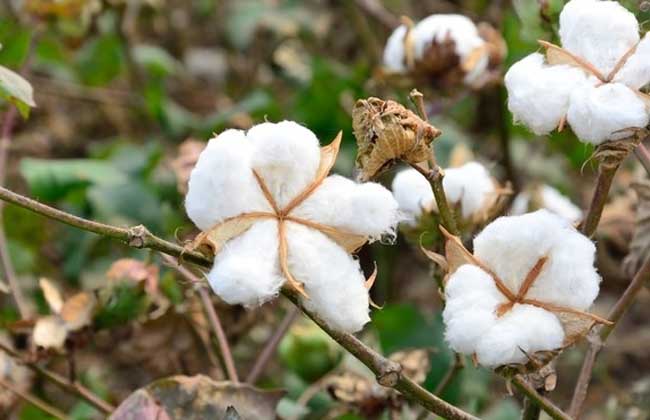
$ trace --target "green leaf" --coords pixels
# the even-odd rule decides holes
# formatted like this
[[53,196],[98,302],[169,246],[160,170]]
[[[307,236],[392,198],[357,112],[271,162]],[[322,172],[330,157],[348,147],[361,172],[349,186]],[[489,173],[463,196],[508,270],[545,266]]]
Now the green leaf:
[[23,64],[29,50],[31,39],[31,31],[18,23],[14,20],[8,19],[0,19],[0,43],[2,47],[0,50],[0,64],[10,67],[18,68]]
[[104,161],[88,159],[63,159],[59,160],[33,159],[28,158],[21,161],[20,166],[21,173],[26,180],[33,195],[42,200],[55,201],[64,197],[73,190],[83,189],[91,185],[117,185],[127,182],[127,177],[110,163]]
[[79,53],[77,60],[77,68],[79,77],[83,83],[94,86],[107,84],[117,77],[121,72],[123,65],[123,53],[119,38],[117,36],[108,34],[94,39],[86,43]]
[[94,318],[95,327],[99,329],[108,328],[124,324],[137,318],[141,315],[145,313],[149,306],[149,299],[141,286],[128,282],[123,282],[118,284],[110,290],[104,290],[100,295],[100,308]]
[[133,51],[135,60],[138,64],[145,68],[151,75],[161,77],[172,75],[177,71],[180,65],[179,61],[174,58],[171,54],[162,48],[154,45],[141,44],[134,47]]
[[16,106],[23,117],[28,118],[30,107],[35,107],[36,105],[33,98],[33,89],[30,83],[17,73],[3,66],[0,66],[0,96]]

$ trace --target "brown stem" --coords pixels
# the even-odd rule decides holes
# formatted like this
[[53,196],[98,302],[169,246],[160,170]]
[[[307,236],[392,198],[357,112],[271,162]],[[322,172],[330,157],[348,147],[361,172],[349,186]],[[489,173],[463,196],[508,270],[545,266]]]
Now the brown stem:
[[611,309],[607,317],[612,323],[609,325],[603,325],[591,335],[590,346],[585,357],[574,391],[569,410],[569,412],[574,418],[578,418],[581,412],[586,397],[594,366],[597,357],[605,342],[616,326],[619,321],[630,307],[639,292],[650,277],[650,256],[648,256],[643,264],[628,286],[623,294]]
[[[199,296],[207,316],[208,322],[217,340],[223,361],[224,366],[228,377],[232,382],[238,383],[239,380],[231,350],[225,333],[221,323],[208,294],[203,286],[199,286],[198,289]],[[168,255],[163,255],[163,259],[172,266],[184,277],[193,284],[200,284],[201,280],[196,275],[186,268],[178,264],[175,259]]]
[[646,147],[643,142],[640,142],[638,146],[634,150],[635,155],[648,174],[650,174],[650,151]]
[[597,228],[605,205],[606,204],[610,188],[615,174],[619,165],[603,165],[599,165],[599,170],[596,187],[586,216],[581,225],[581,232],[589,237],[593,236]]
[[528,398],[524,398],[523,407],[521,418],[521,420],[537,420],[540,418],[541,410],[540,406],[538,405],[532,400]]
[[384,7],[380,0],[356,0],[357,6],[363,10],[369,15],[373,17],[380,22],[389,29],[393,29],[397,27],[400,23],[399,19]]
[[56,418],[61,419],[67,419],[67,416],[62,411],[39,398],[27,392],[21,390],[13,384],[0,378],[0,386],[4,387],[26,401],[37,407],[48,414]]
[[539,394],[520,374],[511,379],[516,388],[526,396],[526,399],[543,409],[550,417],[556,420],[572,420],[572,417],[563,411],[547,398]]
[[56,384],[67,391],[72,393],[83,399],[96,408],[106,414],[111,413],[115,408],[78,382],[71,382],[63,376],[44,368],[33,362],[24,360],[16,351],[0,342],[0,349],[27,367],[48,380]]
[[246,383],[255,384],[263,372],[269,361],[274,354],[280,342],[300,313],[298,308],[295,307],[288,311],[282,321],[268,341],[265,345],[264,348],[256,360],[250,372],[246,378]]

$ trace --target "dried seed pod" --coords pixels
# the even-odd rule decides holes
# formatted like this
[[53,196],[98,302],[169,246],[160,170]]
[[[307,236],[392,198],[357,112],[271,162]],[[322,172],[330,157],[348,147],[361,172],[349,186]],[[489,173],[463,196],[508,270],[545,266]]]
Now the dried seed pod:
[[417,115],[400,104],[391,100],[385,101],[378,98],[373,97],[358,100],[353,110],[353,130],[358,144],[357,166],[360,170],[359,180],[366,181],[377,176],[400,160],[413,164],[427,161],[432,155],[431,142],[440,135],[441,131],[421,119]]

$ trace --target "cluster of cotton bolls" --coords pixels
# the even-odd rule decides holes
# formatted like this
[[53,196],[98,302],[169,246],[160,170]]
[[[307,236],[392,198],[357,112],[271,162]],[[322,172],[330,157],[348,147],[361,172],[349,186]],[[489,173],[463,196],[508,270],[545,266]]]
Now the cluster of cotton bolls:
[[[446,304],[443,314],[446,340],[455,351],[476,356],[480,364],[491,368],[514,363],[525,363],[535,352],[556,350],[564,346],[566,337],[564,328],[556,309],[561,307],[582,312],[590,307],[598,294],[600,278],[594,267],[595,245],[578,231],[566,220],[543,209],[526,215],[502,217],[489,224],[474,240],[474,256],[477,263],[460,265],[448,278],[445,290]],[[518,297],[514,302],[498,287],[494,275],[498,277],[510,294]],[[543,258],[541,268],[530,284],[527,280]]]
[[510,212],[514,215],[520,215],[526,213],[531,209],[544,208],[574,223],[578,222],[582,217],[582,210],[570,201],[567,197],[563,195],[556,189],[548,185],[544,184],[522,192],[514,199]]
[[548,134],[556,128],[561,128],[566,120],[580,141],[597,144],[622,137],[620,131],[629,128],[647,126],[650,118],[650,97],[639,90],[650,82],[650,34],[640,39],[638,22],[633,14],[615,1],[587,0],[570,0],[561,12],[559,33],[563,48],[547,44],[547,56],[537,53],[533,53],[513,65],[505,75],[505,84],[509,95],[508,106],[516,121],[523,123],[538,135]]
[[[384,50],[383,59],[385,68],[392,72],[403,73],[410,71],[412,66],[425,60],[431,49],[442,49],[441,54],[433,54],[438,59],[436,65],[441,66],[440,59],[445,56],[443,50],[446,43],[452,42],[455,55],[454,63],[460,63],[460,67],[464,73],[464,83],[471,85],[478,81],[487,72],[490,59],[490,55],[486,40],[482,38],[475,24],[466,16],[455,14],[436,14],[423,19],[411,28],[402,25],[395,29],[388,39]],[[412,59],[414,63],[408,63]]]
[[[469,162],[459,167],[444,169],[443,188],[450,203],[460,207],[462,219],[469,219],[476,215],[480,215],[497,194],[496,186],[494,181],[485,167],[478,162]],[[437,209],[436,204],[431,186],[424,176],[414,169],[406,169],[398,173],[393,180],[392,187],[393,194],[407,223],[415,225],[422,213]]]
[[[275,297],[287,279],[282,267],[283,263],[294,278],[303,285],[306,296],[304,305],[315,311],[330,325],[336,329],[351,332],[359,331],[368,320],[369,300],[364,277],[358,262],[330,235],[332,231],[361,236],[373,240],[393,231],[398,220],[397,204],[388,190],[375,183],[358,184],[340,176],[330,176],[314,186],[314,181],[322,167],[319,141],[310,130],[294,122],[257,124],[246,132],[239,130],[228,130],[209,141],[191,174],[185,204],[188,215],[200,230],[209,231],[229,220],[259,217],[252,225],[227,241],[217,253],[208,280],[215,293],[230,304],[259,305]],[[288,207],[301,193],[304,199],[281,220],[272,216]],[[283,262],[282,243],[286,244],[286,255]],[[281,241],[280,229],[285,240]]]

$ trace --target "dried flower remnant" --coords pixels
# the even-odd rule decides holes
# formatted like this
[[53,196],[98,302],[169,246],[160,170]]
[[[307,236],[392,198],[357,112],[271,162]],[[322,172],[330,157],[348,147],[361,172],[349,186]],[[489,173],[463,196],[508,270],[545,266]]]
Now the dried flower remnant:
[[358,184],[340,176],[327,176],[336,159],[341,137],[319,150],[318,138],[309,130],[291,121],[257,124],[248,131],[228,130],[211,140],[201,155],[190,177],[186,208],[189,217],[203,231],[194,242],[195,247],[209,247],[216,257],[208,279],[215,293],[230,304],[259,305],[275,297],[285,282],[303,294],[305,306],[321,315],[334,329],[357,332],[368,320],[368,289],[358,263],[350,254],[364,243],[392,233],[397,222],[397,204],[388,190],[375,183]]
[[545,210],[538,211],[520,216],[501,217],[490,224],[474,239],[474,255],[465,249],[458,238],[447,234],[446,251],[447,273],[445,290],[446,304],[443,315],[446,328],[445,337],[454,351],[475,356],[480,364],[493,368],[510,364],[525,364],[542,354],[554,353],[584,336],[595,323],[609,322],[586,311],[598,295],[600,278],[594,267],[595,246],[588,238],[578,232],[568,221]]
[[454,14],[434,14],[422,20],[415,25],[409,20],[394,30],[386,43],[383,56],[384,66],[391,73],[400,75],[404,74],[433,81],[437,85],[443,87],[451,87],[463,84],[475,88],[481,88],[496,78],[495,74],[506,55],[506,45],[499,32],[486,23],[476,25],[466,16]]
[[539,41],[546,50],[546,55],[534,53],[514,64],[505,75],[505,82],[509,97],[508,106],[516,121],[521,122],[538,135],[547,134],[556,128],[561,130],[566,122],[581,141],[597,145],[609,140],[618,140],[626,135],[620,131],[629,128],[644,128],[650,120],[650,97],[639,89],[650,83],[650,34],[640,39],[638,23],[635,16],[617,2],[594,0],[573,0],[566,4],[560,15],[560,36],[563,48],[544,41]]
[[542,184],[538,184],[520,193],[513,202],[510,213],[514,215],[519,215],[542,208],[543,208],[568,220],[573,223],[579,222],[582,217],[582,210],[570,201],[567,197],[563,195],[556,189],[548,185]]
[[426,162],[433,157],[432,144],[433,140],[440,135],[440,131],[397,102],[371,97],[367,99],[361,99],[356,102],[352,115],[353,121],[353,130],[358,144],[357,165],[360,171],[359,177],[361,181],[366,181],[377,176],[401,160],[411,164]]
[[179,146],[177,156],[171,162],[171,167],[176,177],[178,191],[182,194],[187,194],[187,186],[191,171],[195,165],[200,154],[206,146],[205,142],[190,138],[182,142]]

